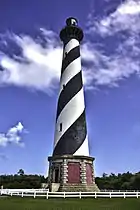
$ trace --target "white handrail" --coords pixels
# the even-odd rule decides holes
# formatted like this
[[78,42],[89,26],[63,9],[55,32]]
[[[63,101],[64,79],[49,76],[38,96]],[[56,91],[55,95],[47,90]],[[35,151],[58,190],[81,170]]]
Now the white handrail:
[[46,199],[53,197],[60,198],[72,198],[76,197],[82,199],[80,198],[89,197],[97,198],[100,197],[100,198],[103,197],[113,198],[122,197],[122,198],[133,197],[140,198],[140,191],[122,191],[124,192],[120,191],[109,191],[91,192],[49,192],[48,189],[1,189],[0,191],[0,195],[20,196],[23,197],[34,197],[32,198],[41,197],[46,197]]

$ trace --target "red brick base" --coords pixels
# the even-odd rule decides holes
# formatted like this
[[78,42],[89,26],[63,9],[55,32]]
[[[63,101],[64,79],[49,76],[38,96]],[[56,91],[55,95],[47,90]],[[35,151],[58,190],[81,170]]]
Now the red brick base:
[[64,156],[59,156],[49,157],[48,159],[50,164],[49,169],[48,182],[51,192],[52,190],[51,185],[55,183],[59,184],[60,185],[58,191],[100,191],[95,183],[94,170],[93,164],[94,158],[90,157],[82,156],[76,156],[66,155]]

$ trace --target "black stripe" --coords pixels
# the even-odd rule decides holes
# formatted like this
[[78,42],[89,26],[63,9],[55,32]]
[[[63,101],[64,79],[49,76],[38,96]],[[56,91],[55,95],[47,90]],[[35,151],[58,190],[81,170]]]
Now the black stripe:
[[82,82],[82,75],[81,71],[75,75],[67,84],[61,92],[58,100],[58,105],[57,110],[56,121],[58,117],[62,110],[69,101],[80,91],[83,85]]
[[62,63],[61,76],[62,74],[68,65],[72,62],[79,57],[80,57],[80,47],[78,46],[69,51],[65,58],[64,59]]
[[53,152],[53,156],[58,155],[65,155],[69,154],[73,155],[79,148],[82,144],[86,138],[87,132],[86,123],[85,114],[85,110],[84,110],[80,117],[69,127],[60,139],[57,144]]

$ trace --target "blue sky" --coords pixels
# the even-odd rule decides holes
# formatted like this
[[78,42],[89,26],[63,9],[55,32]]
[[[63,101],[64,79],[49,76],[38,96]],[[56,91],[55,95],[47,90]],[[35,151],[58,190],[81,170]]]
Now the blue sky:
[[96,176],[100,176],[104,172],[109,173],[138,172],[140,169],[139,165],[140,157],[140,99],[139,95],[140,87],[140,42],[139,38],[140,28],[140,1],[130,0],[106,0],[92,1],[94,0],[81,1],[67,0],[59,2],[55,1],[35,1],[31,0],[27,1],[16,0],[10,1],[4,0],[0,2],[0,77],[0,174],[8,174],[15,173],[21,168],[25,169],[25,173],[33,173],[46,175],[48,165],[47,161],[47,157],[52,154],[54,135],[55,119],[58,95],[62,53],[62,44],[59,39],[59,33],[61,29],[65,24],[65,19],[70,16],[76,17],[84,31],[85,36],[81,46],[81,50],[83,73],[83,78],[85,91],[86,113],[89,137],[90,150],[91,156],[95,156],[95,172]]

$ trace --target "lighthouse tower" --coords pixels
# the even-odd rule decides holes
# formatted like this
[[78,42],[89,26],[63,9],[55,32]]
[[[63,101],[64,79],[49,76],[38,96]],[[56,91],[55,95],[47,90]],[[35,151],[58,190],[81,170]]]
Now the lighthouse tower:
[[83,85],[82,79],[81,64],[80,47],[80,43],[83,38],[83,33],[82,29],[78,27],[78,21],[74,18],[68,18],[66,21],[66,26],[61,30],[60,34],[60,38],[63,43],[63,53],[61,73],[59,95],[57,109],[55,130],[54,145],[52,157],[48,157],[49,163],[49,173],[48,180],[49,186],[51,191],[98,191],[98,188],[95,183],[93,166],[93,162],[94,158],[89,157],[89,149],[87,131],[85,111],[85,107]]

